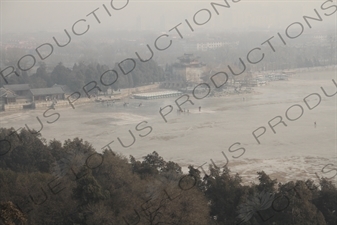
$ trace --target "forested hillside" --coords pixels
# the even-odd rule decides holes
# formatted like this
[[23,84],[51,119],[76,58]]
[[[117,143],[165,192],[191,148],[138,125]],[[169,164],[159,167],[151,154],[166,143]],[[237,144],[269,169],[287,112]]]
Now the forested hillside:
[[76,225],[127,224],[152,225],[166,224],[187,225],[224,225],[241,224],[256,225],[260,224],[273,225],[336,225],[337,189],[327,178],[320,178],[319,182],[297,180],[286,183],[278,183],[262,171],[257,173],[259,183],[248,186],[242,184],[240,175],[231,173],[228,168],[216,168],[212,165],[209,166],[210,172],[206,175],[193,165],[189,166],[189,174],[183,174],[180,166],[176,162],[166,161],[150,148],[149,154],[141,160],[117,154],[107,149],[101,154],[96,153],[90,143],[78,138],[62,142],[55,140],[48,142],[40,136],[24,129],[16,133],[14,129],[0,128],[0,222],[7,225],[18,224],[40,225],[53,224]]

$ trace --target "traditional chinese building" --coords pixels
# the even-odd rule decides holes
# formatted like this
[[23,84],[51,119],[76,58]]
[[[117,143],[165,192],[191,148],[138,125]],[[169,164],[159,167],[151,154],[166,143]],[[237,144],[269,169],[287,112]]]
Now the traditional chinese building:
[[3,85],[4,88],[11,91],[18,96],[29,96],[30,92],[30,88],[29,84],[14,84],[12,85]]
[[17,97],[14,92],[11,91],[4,88],[0,88],[0,104],[6,104],[15,103],[16,101],[16,97]]
[[51,88],[46,88],[30,89],[31,94],[33,103],[35,101],[43,101],[58,100],[64,100],[65,98],[65,94],[61,87],[53,87]]
[[178,62],[173,64],[172,67],[172,74],[173,76],[177,76],[181,78],[185,81],[189,83],[198,83],[202,82],[201,77],[204,72],[206,69],[205,64],[204,64],[199,61],[199,57],[192,56],[194,55],[192,54],[184,54],[183,56],[178,58]]

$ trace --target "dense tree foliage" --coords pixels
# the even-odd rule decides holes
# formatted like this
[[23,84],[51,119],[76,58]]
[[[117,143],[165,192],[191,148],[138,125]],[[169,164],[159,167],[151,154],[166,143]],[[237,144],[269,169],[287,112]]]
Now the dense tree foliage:
[[[49,72],[45,64],[42,61],[34,74],[28,76],[26,72],[18,72],[19,76],[12,75],[7,78],[9,84],[29,83],[32,88],[41,88],[50,87],[55,84],[62,85],[67,85],[71,91],[75,91],[82,92],[82,88],[87,84],[91,82],[96,82],[102,91],[106,91],[109,87],[114,89],[129,88],[146,85],[156,82],[163,81],[164,77],[164,70],[160,67],[152,60],[146,62],[142,62],[137,59],[133,59],[134,61],[130,60],[124,62],[119,65],[117,63],[112,69],[108,67],[109,66],[92,63],[86,64],[82,62],[74,64],[73,68],[67,68],[61,62],[57,65]],[[4,80],[0,78],[0,86],[6,84]],[[118,75],[117,81],[115,83],[116,77],[116,73],[106,71],[110,71],[115,70]],[[101,81],[101,75],[103,81],[103,85]]]
[[54,139],[48,143],[38,134],[24,129],[18,130],[1,128],[0,133],[0,140],[9,140],[0,142],[0,222],[7,225],[20,224],[51,224],[80,225],[121,224],[157,225],[164,224],[189,225],[214,225],[241,224],[256,225],[260,224],[273,225],[287,224],[292,225],[329,225],[336,224],[336,209],[337,189],[327,178],[321,178],[318,184],[311,180],[303,181],[291,181],[283,184],[273,180],[263,171],[257,173],[258,183],[247,186],[243,184],[238,174],[233,175],[227,167],[220,168],[210,165],[208,174],[204,176],[198,168],[190,166],[187,174],[183,174],[180,166],[174,162],[166,161],[155,151],[139,161],[132,156],[128,159],[107,149],[100,155],[89,143],[77,138],[62,143]]

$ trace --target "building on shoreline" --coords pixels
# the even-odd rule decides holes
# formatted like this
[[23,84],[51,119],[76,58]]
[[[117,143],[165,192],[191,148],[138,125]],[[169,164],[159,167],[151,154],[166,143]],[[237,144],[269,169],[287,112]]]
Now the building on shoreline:
[[65,94],[61,87],[53,87],[49,88],[44,88],[30,89],[32,100],[33,102],[38,101],[43,101],[60,100],[64,100],[65,98]]
[[173,91],[169,90],[167,91],[155,92],[145,93],[135,94],[132,96],[136,99],[142,99],[146,100],[157,99],[173,97],[176,97],[182,95],[183,93],[179,91]]
[[204,63],[203,63],[199,61],[199,57],[196,57],[192,54],[184,54],[184,55],[178,58],[178,62],[173,64],[172,67],[172,73],[179,76],[181,78],[185,81],[188,82],[193,83],[197,83],[201,82],[201,77],[206,68]]
[[65,100],[65,93],[61,87],[57,86],[52,87],[48,88],[36,88],[34,89],[30,88],[29,84],[15,84],[13,85],[4,85],[0,90],[0,111],[15,110],[30,109],[34,108],[33,105],[37,102],[50,102],[56,100]]
[[195,56],[192,54],[185,54],[182,56],[177,58],[177,62],[176,62],[166,67],[167,78],[166,81],[161,84],[161,87],[167,89],[173,89],[178,90],[183,89],[194,84],[197,84],[202,82],[201,76],[202,77],[206,70],[206,65],[199,61],[199,57]]
[[0,111],[3,110],[4,110],[4,105],[7,104],[11,104],[16,102],[17,95],[13,92],[10,90],[8,90],[4,88],[0,88]]
[[29,84],[15,84],[11,85],[3,85],[3,89],[4,88],[13,92],[18,96],[29,96],[31,87],[30,89],[30,87]]

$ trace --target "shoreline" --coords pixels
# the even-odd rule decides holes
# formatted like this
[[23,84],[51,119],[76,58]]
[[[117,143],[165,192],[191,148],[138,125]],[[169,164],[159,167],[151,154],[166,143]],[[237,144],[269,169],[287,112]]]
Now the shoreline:
[[[174,110],[167,117],[168,123],[164,122],[158,112],[161,107],[171,105],[176,109],[175,98],[162,99],[141,101],[144,106],[138,107],[140,100],[129,99],[130,106],[123,108],[123,101],[109,108],[100,104],[81,104],[76,109],[56,108],[56,112],[61,114],[60,120],[54,124],[47,124],[42,116],[44,110],[31,110],[8,115],[1,114],[1,127],[24,127],[26,121],[31,128],[38,127],[36,116],[41,118],[45,126],[42,135],[48,141],[54,138],[62,142],[69,138],[79,137],[93,145],[97,152],[102,152],[101,148],[113,140],[111,147],[115,152],[125,156],[132,155],[138,160],[156,150],[164,160],[176,162],[183,168],[189,165],[199,166],[206,162],[204,168],[207,172],[207,165],[211,163],[210,158],[219,166],[225,164],[225,159],[222,154],[223,151],[229,159],[228,167],[234,173],[239,173],[246,182],[256,181],[257,171],[263,170],[273,179],[278,178],[279,183],[283,180],[293,180],[299,177],[316,179],[315,172],[321,176],[332,177],[335,171],[330,168],[322,172],[322,168],[329,163],[337,167],[336,156],[336,126],[335,122],[336,108],[336,97],[326,98],[321,91],[321,87],[326,88],[331,94],[335,90],[331,78],[336,79],[336,71],[328,73],[324,71],[319,73],[314,72],[293,75],[288,81],[275,81],[265,86],[254,88],[255,94],[244,94],[216,97],[210,97],[200,100],[194,100],[194,105],[187,103],[182,107],[190,110],[191,114],[178,116]],[[279,115],[284,118],[287,108],[297,103],[304,107],[303,98],[312,93],[318,92],[322,95],[322,100],[319,106],[312,110],[305,109],[303,117],[295,121],[286,121],[287,127],[281,124],[275,127],[275,134],[270,128],[267,122]],[[154,130],[147,136],[140,138],[139,134],[146,134],[145,130],[141,132],[135,129],[135,125],[142,121],[147,121],[147,126],[151,126]],[[261,138],[261,144],[257,144],[251,133],[260,126],[266,127],[267,131]],[[227,149],[237,141],[246,151],[242,157],[236,158],[241,152],[231,152]],[[136,140],[133,145],[127,148],[122,147],[117,138],[128,144],[132,141],[129,130],[135,135]],[[317,129],[312,125],[317,120]],[[198,112],[198,106],[202,106],[202,111]],[[246,101],[242,101],[243,96],[247,97]]]

